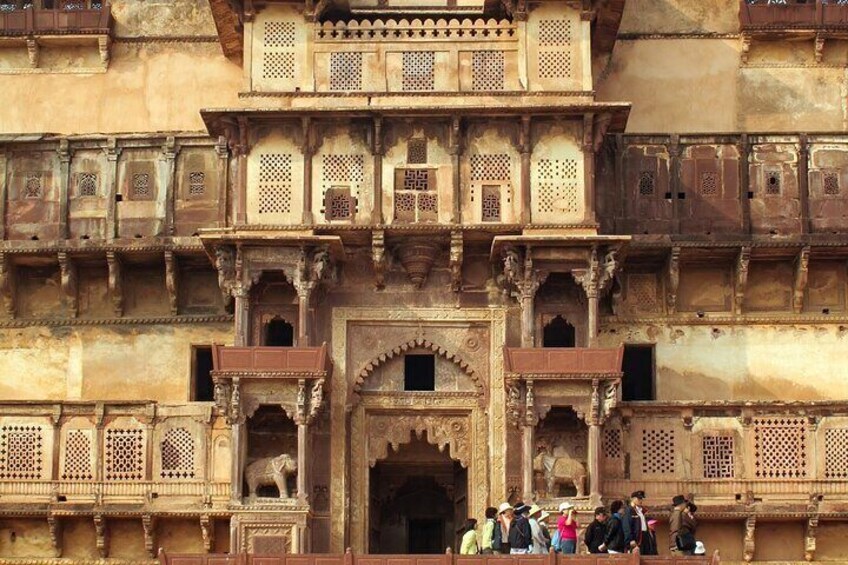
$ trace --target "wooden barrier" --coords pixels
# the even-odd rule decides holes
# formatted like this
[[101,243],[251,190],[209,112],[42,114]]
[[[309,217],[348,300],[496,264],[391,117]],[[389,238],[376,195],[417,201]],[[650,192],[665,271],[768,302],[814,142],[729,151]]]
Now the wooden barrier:
[[356,555],[350,549],[344,554],[295,554],[273,555],[233,554],[171,554],[160,551],[159,558],[161,565],[507,565],[507,561],[512,565],[712,565],[720,565],[719,552],[716,550],[711,557],[704,556],[690,557],[656,556],[641,556],[638,550],[631,554],[611,555],[564,555],[553,553],[546,555],[457,555],[450,552],[438,555],[374,555],[368,554]]

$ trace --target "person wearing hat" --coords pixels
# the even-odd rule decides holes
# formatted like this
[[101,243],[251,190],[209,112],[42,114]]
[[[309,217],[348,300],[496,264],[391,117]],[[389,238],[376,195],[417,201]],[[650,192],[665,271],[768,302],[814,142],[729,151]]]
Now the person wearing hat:
[[557,525],[559,536],[559,544],[560,552],[564,554],[572,554],[576,553],[578,524],[575,514],[575,508],[573,504],[569,502],[564,502],[559,505],[560,516],[558,520]]
[[587,527],[584,536],[584,541],[590,553],[597,554],[603,552],[598,548],[604,543],[607,527],[606,521],[608,516],[606,508],[600,506],[595,509],[594,514],[595,518]]
[[531,542],[530,553],[535,554],[546,554],[548,551],[548,543],[543,533],[539,520],[542,514],[542,510],[539,506],[534,504],[528,512],[528,518],[531,530]]
[[510,547],[508,539],[510,525],[514,518],[514,509],[510,503],[504,501],[497,510],[497,521],[495,529],[493,533],[492,547],[493,551],[502,554],[510,554]]
[[697,508],[682,495],[676,495],[671,502],[673,507],[669,522],[669,546],[673,555],[693,555],[696,548],[695,531],[697,527],[697,522],[694,516],[694,512]]
[[481,554],[494,554],[493,545],[495,530],[499,529],[496,521],[498,509],[493,507],[488,507],[485,511],[486,521],[484,525],[481,538],[480,551]]
[[624,517],[622,524],[624,529],[625,539],[625,544],[628,552],[638,547],[644,555],[648,527],[644,509],[642,505],[644,497],[646,496],[644,491],[639,490],[632,493],[630,499],[630,504],[626,507]]
[[528,515],[530,507],[520,502],[514,507],[514,518],[510,523],[508,539],[510,547],[510,554],[528,554],[532,545],[532,533]]
[[549,550],[551,547],[551,535],[548,522],[550,515],[548,512],[543,510],[538,520],[539,525],[546,540],[546,545]]

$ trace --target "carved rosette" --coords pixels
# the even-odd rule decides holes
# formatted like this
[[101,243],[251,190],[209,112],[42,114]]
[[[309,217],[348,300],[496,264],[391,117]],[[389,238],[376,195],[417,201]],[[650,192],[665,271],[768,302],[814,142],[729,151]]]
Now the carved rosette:
[[464,467],[468,467],[471,455],[471,420],[466,416],[426,415],[373,415],[369,417],[368,433],[368,464],[373,467],[378,461],[387,458],[389,446],[396,451],[403,445],[411,442],[413,435],[423,440],[425,432],[428,443],[437,446],[441,452],[448,448],[450,456]]

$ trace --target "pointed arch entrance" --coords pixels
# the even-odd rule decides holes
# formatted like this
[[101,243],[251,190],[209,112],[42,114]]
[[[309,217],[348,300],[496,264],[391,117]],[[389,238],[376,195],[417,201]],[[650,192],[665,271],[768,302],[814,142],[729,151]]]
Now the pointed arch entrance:
[[376,462],[370,469],[370,507],[368,552],[374,554],[443,554],[447,547],[457,548],[457,531],[467,517],[467,495],[468,477],[467,468],[451,457],[448,449],[441,450],[430,442],[426,430],[420,437],[414,434],[411,441],[399,446],[398,450],[390,449],[386,457]]

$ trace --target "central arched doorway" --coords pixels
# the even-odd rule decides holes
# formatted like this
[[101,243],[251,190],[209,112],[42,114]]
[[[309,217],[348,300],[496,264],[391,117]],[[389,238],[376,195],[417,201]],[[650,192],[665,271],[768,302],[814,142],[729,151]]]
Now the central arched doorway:
[[447,449],[440,451],[438,447],[427,442],[425,431],[421,438],[414,437],[410,443],[401,445],[397,451],[390,450],[387,457],[377,462],[370,470],[370,509],[369,553],[382,554],[442,554],[448,546],[457,551],[458,530],[463,526],[468,514],[468,472],[460,463],[450,458]]

